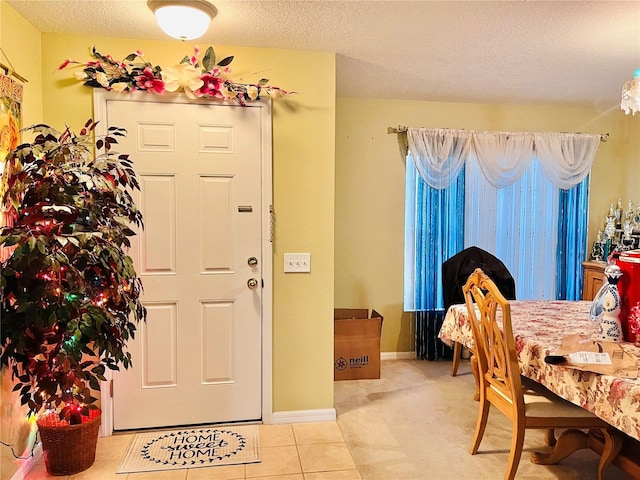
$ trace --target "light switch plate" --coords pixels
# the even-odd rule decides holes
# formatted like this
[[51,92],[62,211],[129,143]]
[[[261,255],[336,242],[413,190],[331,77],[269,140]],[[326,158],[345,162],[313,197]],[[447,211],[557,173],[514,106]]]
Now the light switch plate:
[[284,273],[299,272],[310,272],[310,253],[284,253]]

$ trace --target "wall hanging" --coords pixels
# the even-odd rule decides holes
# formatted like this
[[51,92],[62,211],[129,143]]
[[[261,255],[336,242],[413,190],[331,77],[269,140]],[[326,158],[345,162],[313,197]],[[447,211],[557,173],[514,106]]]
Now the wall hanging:
[[[12,225],[13,218],[7,209],[1,204],[5,193],[7,182],[7,176],[11,169],[5,169],[5,163],[9,153],[17,147],[20,142],[22,123],[23,84],[28,81],[15,71],[4,51],[0,47],[0,51],[7,60],[9,67],[0,62],[0,68],[5,74],[0,73],[0,200],[0,227]],[[0,246],[0,262],[6,260],[14,249]]]

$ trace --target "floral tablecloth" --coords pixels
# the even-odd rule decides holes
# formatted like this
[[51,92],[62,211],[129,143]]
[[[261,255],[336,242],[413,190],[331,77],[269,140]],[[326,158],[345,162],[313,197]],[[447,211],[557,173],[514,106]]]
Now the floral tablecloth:
[[[560,396],[590,411],[610,424],[634,438],[640,440],[640,378],[632,379],[581,371],[562,366],[545,364],[544,357],[558,349],[564,336],[574,334],[590,335],[597,333],[598,323],[589,321],[590,301],[511,301],[511,316],[521,374],[542,384]],[[474,343],[465,305],[453,305],[448,310],[438,337],[446,343],[458,342],[473,350]],[[622,343],[624,350],[640,359],[640,348],[630,343]]]

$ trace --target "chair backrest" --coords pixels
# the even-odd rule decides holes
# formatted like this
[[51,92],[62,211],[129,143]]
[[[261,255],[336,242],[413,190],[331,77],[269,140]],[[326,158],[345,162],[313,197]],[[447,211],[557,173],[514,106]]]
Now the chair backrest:
[[463,292],[475,343],[475,354],[478,360],[479,378],[482,399],[483,392],[489,400],[507,415],[512,416],[520,414],[524,416],[524,402],[517,356],[510,315],[510,305],[491,278],[478,268],[469,277],[463,288]]
[[497,285],[506,299],[516,300],[515,282],[511,274],[503,262],[492,254],[476,246],[472,246],[464,249],[451,257],[442,264],[443,294],[443,301],[445,312],[451,305],[464,303],[462,288],[470,274],[477,268],[481,268]]

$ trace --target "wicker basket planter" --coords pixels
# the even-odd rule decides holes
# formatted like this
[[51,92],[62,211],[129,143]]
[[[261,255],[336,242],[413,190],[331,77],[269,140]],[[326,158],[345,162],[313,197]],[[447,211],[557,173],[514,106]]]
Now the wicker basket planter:
[[101,419],[100,410],[92,410],[89,417],[82,417],[83,423],[71,426],[65,421],[61,421],[56,413],[44,415],[37,420],[38,429],[42,440],[43,453],[47,471],[53,475],[70,475],[81,472],[87,469],[94,463],[98,435]]

